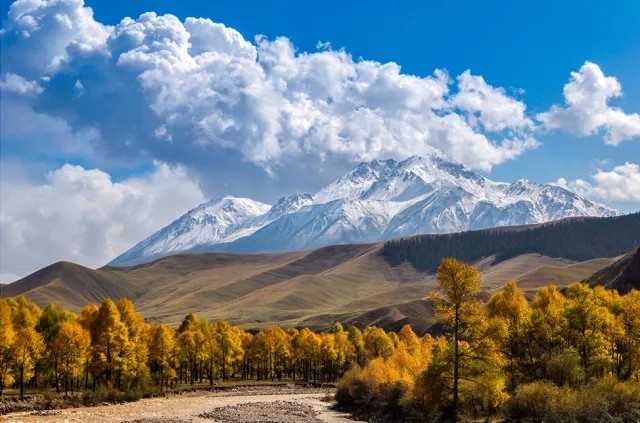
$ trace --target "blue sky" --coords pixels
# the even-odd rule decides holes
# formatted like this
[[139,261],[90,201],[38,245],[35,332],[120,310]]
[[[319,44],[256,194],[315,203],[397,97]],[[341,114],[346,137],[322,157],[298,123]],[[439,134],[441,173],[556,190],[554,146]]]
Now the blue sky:
[[[422,154],[431,145],[493,179],[507,181],[524,178],[543,183],[556,183],[628,213],[640,210],[640,1],[624,1],[364,2],[236,1],[219,2],[50,0],[36,6],[26,1],[2,1],[1,142],[3,230],[2,251],[15,250],[15,257],[3,255],[0,272],[13,276],[53,258],[45,252],[53,250],[90,265],[111,257],[206,198],[223,194],[249,196],[267,202],[294,191],[314,191],[362,160]],[[9,269],[21,251],[34,251],[34,243],[41,246],[40,262],[28,261]],[[66,250],[69,234],[82,241],[78,251]],[[42,242],[42,233],[51,227],[55,229],[48,242]]]

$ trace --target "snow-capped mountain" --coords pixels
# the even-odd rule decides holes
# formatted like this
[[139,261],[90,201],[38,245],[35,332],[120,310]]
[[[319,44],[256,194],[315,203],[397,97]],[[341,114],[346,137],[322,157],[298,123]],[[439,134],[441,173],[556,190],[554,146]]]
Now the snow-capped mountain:
[[197,246],[230,242],[240,237],[250,235],[263,225],[262,218],[272,209],[269,205],[245,198],[228,197],[216,197],[190,211],[115,259],[111,264],[146,261],[141,257],[155,258],[189,250]]
[[454,162],[443,153],[435,151],[424,158],[415,156],[403,161],[390,160],[361,163],[345,175],[312,195],[305,193],[281,198],[272,206],[245,198],[228,197],[216,198],[195,208],[112,261],[112,265],[135,264],[178,252],[202,251],[278,252],[305,249],[335,244],[373,242],[422,233],[445,233],[501,226],[531,224],[578,216],[611,216],[621,214],[612,208],[590,201],[560,187],[521,180],[511,183],[494,182]]

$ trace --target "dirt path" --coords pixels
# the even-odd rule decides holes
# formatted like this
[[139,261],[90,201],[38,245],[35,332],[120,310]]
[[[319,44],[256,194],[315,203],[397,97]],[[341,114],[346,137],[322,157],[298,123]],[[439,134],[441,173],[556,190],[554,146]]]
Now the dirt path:
[[330,409],[331,404],[321,400],[327,396],[327,390],[315,390],[289,388],[277,390],[269,389],[255,390],[239,389],[235,391],[214,393],[198,392],[161,398],[150,398],[131,403],[46,411],[37,414],[30,412],[21,412],[0,416],[0,422],[83,422],[180,423],[220,422],[231,423],[249,422],[282,423],[341,423],[354,422],[348,416]]

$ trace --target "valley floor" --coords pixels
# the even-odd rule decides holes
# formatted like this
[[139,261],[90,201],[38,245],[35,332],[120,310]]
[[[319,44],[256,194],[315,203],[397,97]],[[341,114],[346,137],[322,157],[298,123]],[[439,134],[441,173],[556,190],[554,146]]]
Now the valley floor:
[[264,387],[258,389],[238,388],[232,391],[214,393],[201,391],[163,397],[144,399],[135,402],[120,404],[34,412],[21,412],[0,416],[0,421],[15,422],[88,422],[147,423],[217,422],[238,423],[242,422],[323,423],[341,423],[354,422],[346,414],[331,410],[332,403],[323,400],[329,395],[333,396],[334,390],[321,389],[311,390],[290,386],[285,388]]

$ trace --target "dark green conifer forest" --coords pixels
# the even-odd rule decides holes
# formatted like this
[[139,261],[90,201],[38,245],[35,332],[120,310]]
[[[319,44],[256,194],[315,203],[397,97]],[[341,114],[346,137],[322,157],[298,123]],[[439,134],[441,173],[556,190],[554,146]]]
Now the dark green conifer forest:
[[619,217],[601,218],[569,219],[527,229],[500,228],[490,231],[473,231],[442,235],[422,235],[389,241],[384,244],[383,254],[393,265],[408,261],[418,270],[434,272],[444,256],[453,256],[467,262],[473,262],[486,257],[495,256],[498,262],[521,254],[532,253],[580,261],[601,257],[613,257],[626,253],[640,245],[640,212]]

